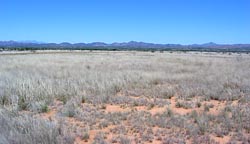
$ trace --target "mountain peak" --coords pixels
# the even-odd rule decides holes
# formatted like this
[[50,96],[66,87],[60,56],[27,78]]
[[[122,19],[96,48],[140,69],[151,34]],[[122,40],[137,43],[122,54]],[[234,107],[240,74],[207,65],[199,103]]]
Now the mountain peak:
[[213,42],[208,42],[210,43],[204,43],[203,45],[208,46],[212,46],[219,45]]

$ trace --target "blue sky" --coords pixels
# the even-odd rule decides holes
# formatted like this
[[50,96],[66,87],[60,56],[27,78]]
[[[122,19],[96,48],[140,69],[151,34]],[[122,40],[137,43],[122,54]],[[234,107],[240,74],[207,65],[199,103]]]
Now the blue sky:
[[222,43],[250,43],[250,0],[0,0],[0,40],[34,40],[46,42],[61,42],[65,41],[74,43],[79,42],[91,42],[100,41],[110,43],[115,42],[138,41],[161,43],[175,43],[186,44],[211,42]]

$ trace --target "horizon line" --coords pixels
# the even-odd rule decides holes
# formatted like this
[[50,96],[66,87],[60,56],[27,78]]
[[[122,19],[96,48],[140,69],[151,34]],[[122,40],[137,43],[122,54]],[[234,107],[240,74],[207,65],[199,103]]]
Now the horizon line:
[[202,45],[207,44],[224,45],[239,45],[250,44],[250,43],[217,43],[212,41],[208,42],[200,43],[191,43],[187,44],[186,42],[186,44],[182,43],[162,43],[152,42],[140,41],[132,40],[128,41],[112,42],[97,41],[87,42],[71,42],[67,41],[55,42],[49,42],[34,40],[0,40],[0,42],[11,42],[26,43],[43,44],[60,44],[64,43],[75,44],[84,43],[84,44],[101,43],[108,44],[108,45],[116,43],[131,43],[129,42],[142,43],[154,44],[165,45],[169,44],[180,45]]

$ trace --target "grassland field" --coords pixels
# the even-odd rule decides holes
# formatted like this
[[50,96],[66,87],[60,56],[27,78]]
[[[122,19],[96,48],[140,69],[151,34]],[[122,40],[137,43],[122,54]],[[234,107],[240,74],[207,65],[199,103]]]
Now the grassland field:
[[190,52],[148,52],[126,51],[41,51],[27,52],[0,52],[0,144],[82,144],[86,143],[101,144],[111,143],[130,144],[147,144],[151,143],[162,144],[237,144],[250,143],[250,54],[234,53]]

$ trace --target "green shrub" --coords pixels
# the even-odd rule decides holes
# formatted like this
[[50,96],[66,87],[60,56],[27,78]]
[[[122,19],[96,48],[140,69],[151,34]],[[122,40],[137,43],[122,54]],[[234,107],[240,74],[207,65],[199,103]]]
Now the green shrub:
[[46,105],[42,105],[41,110],[42,113],[45,113],[49,111],[49,109],[48,105],[44,104]]
[[27,110],[28,108],[28,103],[24,97],[22,96],[21,96],[18,101],[18,106],[19,110]]

